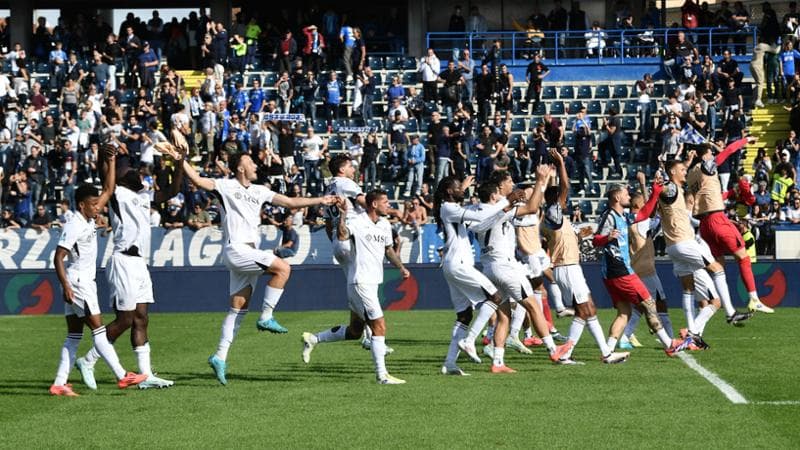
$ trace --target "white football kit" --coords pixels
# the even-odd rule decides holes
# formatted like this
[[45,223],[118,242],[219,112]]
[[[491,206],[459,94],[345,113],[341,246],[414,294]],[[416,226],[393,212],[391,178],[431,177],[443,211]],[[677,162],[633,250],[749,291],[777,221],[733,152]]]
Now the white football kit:
[[494,295],[497,291],[495,285],[482,273],[475,268],[471,241],[467,229],[474,232],[486,231],[486,228],[506,214],[501,210],[509,204],[504,198],[501,202],[481,208],[465,208],[454,202],[443,202],[440,208],[441,225],[445,236],[444,256],[442,262],[443,274],[449,288],[451,300],[456,312],[461,312],[485,300],[487,295]]
[[271,251],[263,250],[256,247],[260,240],[259,231],[261,206],[266,202],[271,202],[275,196],[274,192],[264,186],[255,184],[245,187],[235,179],[214,179],[215,189],[222,201],[223,209],[221,221],[224,235],[223,262],[229,270],[230,277],[229,288],[229,294],[233,295],[248,286],[255,289],[258,278],[277,258]]
[[391,226],[385,218],[379,218],[377,222],[373,222],[366,213],[352,218],[347,225],[350,236],[350,245],[352,253],[352,259],[348,267],[347,279],[348,283],[348,298],[350,309],[363,320],[373,320],[383,317],[383,313],[378,294],[378,289],[383,280],[383,263],[386,249],[393,245]]
[[[516,233],[511,221],[516,215],[517,208],[514,208],[492,221],[490,228],[486,231],[477,233],[481,249],[481,261],[484,273],[494,284],[500,292],[503,300],[509,299],[516,302],[520,302],[533,294],[533,289],[527,277],[527,269],[515,258],[516,244]],[[481,204],[482,208],[491,206]]]
[[[342,177],[334,177],[326,192],[326,195],[344,196],[348,204],[346,222],[347,225],[352,218],[364,213],[364,209],[357,203],[357,198],[364,193],[358,184],[350,178]],[[326,215],[328,219],[332,221],[333,229],[333,234],[332,245],[334,257],[346,273],[352,256],[350,251],[350,247],[345,242],[341,241],[336,238],[339,219],[339,211],[335,204],[327,207]]]
[[106,272],[111,293],[111,306],[119,311],[133,311],[138,303],[154,303],[152,283],[145,258],[149,255],[151,234],[150,225],[150,198],[147,191],[135,192],[123,186],[117,186],[111,199],[110,220],[113,232],[114,248]]
[[68,251],[68,256],[65,268],[67,279],[74,295],[72,304],[65,303],[65,315],[75,315],[82,317],[100,314],[97,291],[96,276],[97,244],[95,219],[86,220],[82,213],[77,213],[71,215],[62,230],[58,245]]

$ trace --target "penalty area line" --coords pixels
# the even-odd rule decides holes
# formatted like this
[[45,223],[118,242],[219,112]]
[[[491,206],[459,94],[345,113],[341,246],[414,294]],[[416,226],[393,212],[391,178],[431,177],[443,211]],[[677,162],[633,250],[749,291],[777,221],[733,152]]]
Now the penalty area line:
[[690,368],[699,374],[726,396],[731,403],[736,404],[749,404],[748,400],[731,385],[724,380],[715,373],[708,370],[701,365],[690,355],[682,352],[683,353],[678,353],[678,357]]

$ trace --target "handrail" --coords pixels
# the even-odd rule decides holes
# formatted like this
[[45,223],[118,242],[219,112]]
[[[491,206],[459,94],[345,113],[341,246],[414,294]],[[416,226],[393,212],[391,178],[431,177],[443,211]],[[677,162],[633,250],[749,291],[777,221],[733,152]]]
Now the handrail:
[[444,59],[455,59],[463,49],[468,49],[475,59],[481,58],[491,47],[496,39],[501,41],[501,58],[515,65],[531,58],[534,52],[542,52],[551,64],[562,64],[564,59],[590,57],[603,64],[626,64],[632,59],[644,57],[664,57],[669,51],[665,45],[680,31],[684,32],[701,54],[720,55],[725,48],[738,55],[751,55],[758,38],[758,30],[756,26],[749,25],[739,29],[724,27],[709,27],[689,29],[680,28],[634,29],[618,29],[546,31],[536,33],[545,37],[533,36],[528,31],[446,32],[428,32],[426,36],[426,47],[447,55]]

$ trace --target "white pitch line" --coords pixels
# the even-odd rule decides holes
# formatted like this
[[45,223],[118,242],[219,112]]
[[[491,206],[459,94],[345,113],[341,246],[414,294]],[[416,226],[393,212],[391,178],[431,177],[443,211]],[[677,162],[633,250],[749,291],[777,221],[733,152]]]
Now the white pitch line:
[[789,400],[785,401],[761,401],[751,402],[751,404],[758,405],[800,405],[800,401],[796,400]]
[[699,364],[691,355],[681,352],[683,353],[678,353],[678,357],[690,368],[694,370],[708,381],[721,392],[734,404],[748,404],[748,400],[731,385],[721,378],[715,373],[710,371]]

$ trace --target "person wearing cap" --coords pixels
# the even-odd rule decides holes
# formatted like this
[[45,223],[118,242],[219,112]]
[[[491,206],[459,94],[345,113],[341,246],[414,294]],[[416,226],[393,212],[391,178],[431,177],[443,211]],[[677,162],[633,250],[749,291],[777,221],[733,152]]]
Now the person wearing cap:
[[306,44],[303,49],[303,63],[307,70],[311,70],[315,73],[320,73],[324,56],[324,52],[326,48],[326,44],[324,36],[320,33],[319,33],[316,25],[311,24],[304,28],[303,29]]
[[152,49],[148,41],[144,41],[142,44],[142,51],[138,58],[139,75],[142,87],[151,90],[155,87],[155,74],[158,68],[159,62],[158,56]]

